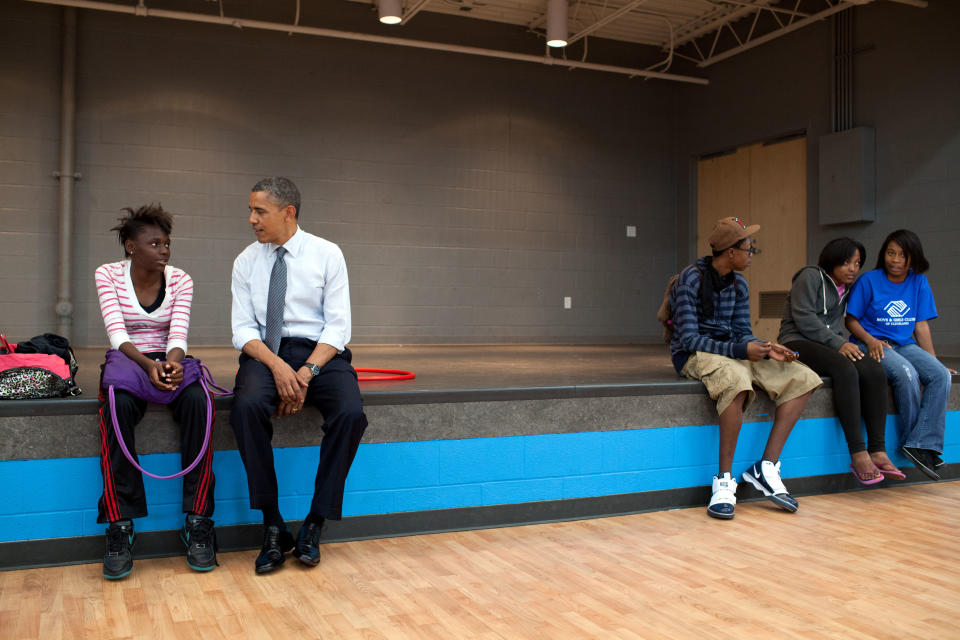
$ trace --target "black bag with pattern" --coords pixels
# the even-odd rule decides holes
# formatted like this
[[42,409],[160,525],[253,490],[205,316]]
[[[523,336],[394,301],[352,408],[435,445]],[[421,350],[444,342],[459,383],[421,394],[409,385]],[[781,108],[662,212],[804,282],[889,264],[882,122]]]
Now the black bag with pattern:
[[66,338],[47,333],[19,344],[10,344],[2,333],[0,336],[0,399],[39,399],[72,396],[78,395],[82,391],[73,380],[78,367],[75,355]]

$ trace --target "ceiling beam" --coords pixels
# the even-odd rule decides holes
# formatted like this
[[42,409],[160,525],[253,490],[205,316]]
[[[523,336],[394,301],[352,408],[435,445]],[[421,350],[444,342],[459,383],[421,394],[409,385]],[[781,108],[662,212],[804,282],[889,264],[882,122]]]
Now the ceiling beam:
[[242,29],[246,28],[333,38],[471,55],[579,69],[616,73],[633,77],[653,78],[702,85],[710,84],[706,78],[650,71],[643,69],[566,60],[545,55],[541,56],[459,45],[401,38],[364,33],[255,20],[232,18],[224,16],[148,8],[141,0],[138,6],[88,0],[25,0],[35,3],[134,15],[229,26]]
[[[861,0],[842,0],[838,4],[778,29],[761,36],[754,38],[742,43],[737,46],[716,54],[711,53],[709,57],[698,64],[698,67],[704,68],[738,54],[797,30],[857,5],[864,4]],[[765,10],[758,7],[757,11]],[[732,29],[727,22],[729,28]]]
[[423,9],[430,0],[418,0],[403,16],[400,25],[404,25]]
[[733,22],[754,12],[767,5],[774,0],[757,0],[759,1],[725,13],[719,9],[715,11],[710,15],[704,17],[708,20],[702,26],[696,27],[691,31],[678,35],[675,45],[680,46],[701,36],[720,29],[724,23]]

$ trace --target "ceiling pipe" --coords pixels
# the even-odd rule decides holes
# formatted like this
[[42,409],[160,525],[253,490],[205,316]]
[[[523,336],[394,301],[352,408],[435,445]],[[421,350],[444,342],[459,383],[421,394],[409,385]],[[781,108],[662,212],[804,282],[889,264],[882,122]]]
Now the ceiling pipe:
[[58,275],[55,311],[57,318],[57,333],[71,340],[73,310],[71,289],[73,232],[74,222],[74,185],[79,176],[75,168],[77,19],[77,9],[67,7],[63,11],[61,46],[62,67],[61,72],[59,169],[54,175],[59,181],[58,222]]
[[709,81],[705,78],[649,71],[642,69],[556,59],[546,55],[540,56],[474,47],[328,29],[202,14],[149,8],[145,6],[122,5],[88,0],[25,0],[29,2],[134,15],[229,26],[334,38],[455,53],[581,69],[614,73],[635,77],[653,78],[708,86]]
[[633,1],[602,18],[590,25],[586,27],[576,34],[568,39],[567,44],[572,44],[600,28],[624,15],[639,6],[650,0],[633,0]]

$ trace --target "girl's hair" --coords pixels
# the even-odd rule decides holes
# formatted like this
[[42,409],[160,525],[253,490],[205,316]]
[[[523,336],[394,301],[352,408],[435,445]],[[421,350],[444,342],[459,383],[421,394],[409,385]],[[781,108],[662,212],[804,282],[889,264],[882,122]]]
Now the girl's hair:
[[920,239],[914,232],[904,229],[899,229],[889,234],[880,246],[876,268],[882,270],[886,273],[885,254],[889,244],[893,242],[900,246],[909,262],[909,268],[919,275],[925,272],[931,267],[924,255]]
[[859,242],[848,237],[840,237],[832,240],[827,243],[821,252],[818,261],[818,265],[821,269],[829,274],[838,266],[841,265],[854,256],[854,252],[859,252],[860,261],[862,265],[866,258],[866,254],[864,246]]
[[170,213],[164,210],[159,203],[155,204],[144,205],[135,210],[129,207],[122,209],[128,214],[118,219],[120,223],[110,230],[118,232],[119,244],[124,248],[125,256],[129,256],[125,247],[125,241],[135,239],[146,227],[155,226],[168,235],[171,233],[173,221]]

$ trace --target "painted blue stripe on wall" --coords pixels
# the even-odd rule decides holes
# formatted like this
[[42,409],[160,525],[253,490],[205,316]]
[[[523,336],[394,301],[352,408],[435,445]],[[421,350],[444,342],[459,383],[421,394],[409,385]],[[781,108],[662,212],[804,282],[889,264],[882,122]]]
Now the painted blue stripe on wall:
[[[353,516],[588,497],[706,485],[715,471],[718,441],[716,426],[698,426],[472,439],[362,444],[347,481],[343,515]],[[96,523],[96,504],[102,487],[98,458],[0,461],[0,542],[101,534],[105,527]],[[781,457],[783,478],[847,472],[849,461],[846,444],[836,418],[800,420]],[[290,520],[304,517],[309,509],[319,447],[278,448],[275,452],[282,511]],[[261,512],[249,509],[245,474],[237,451],[216,451],[213,466],[217,476],[215,521],[220,525],[261,522]],[[176,529],[182,521],[180,482],[145,479],[150,515],[136,522],[139,531]],[[771,423],[744,423],[735,457],[734,472],[739,472],[761,456]],[[960,462],[960,411],[947,413],[947,439],[943,458],[948,462]],[[142,456],[142,464],[155,473],[170,474],[179,469],[179,455],[168,453]],[[887,420],[886,438],[892,458],[898,465],[909,466],[892,445],[898,441],[895,417]]]

